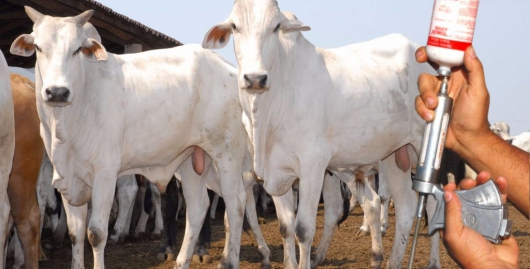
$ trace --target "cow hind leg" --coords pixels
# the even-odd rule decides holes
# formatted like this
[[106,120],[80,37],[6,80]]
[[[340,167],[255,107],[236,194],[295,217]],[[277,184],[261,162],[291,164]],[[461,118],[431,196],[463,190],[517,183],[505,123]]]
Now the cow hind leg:
[[181,248],[177,257],[175,268],[189,268],[194,249],[198,239],[200,231],[200,227],[202,227],[209,205],[209,199],[206,186],[206,179],[196,174],[190,159],[188,159],[180,166],[181,182],[184,196],[187,205],[186,216],[186,226]]
[[388,226],[388,214],[390,199],[390,193],[388,189],[388,185],[385,178],[380,178],[379,181],[378,196],[379,194],[381,205],[381,214],[380,218],[381,228],[381,235],[385,237]]
[[219,168],[219,173],[221,192],[223,196],[226,207],[226,213],[225,224],[227,232],[225,246],[223,253],[223,257],[220,266],[224,268],[239,268],[239,256],[241,240],[243,219],[245,208],[246,194],[241,176],[244,151],[241,151],[240,156],[229,156],[232,154],[223,153],[222,158],[216,160],[217,167]]
[[316,218],[321,191],[322,191],[326,165],[311,165],[306,167],[306,169],[301,169],[299,189],[299,199],[304,202],[299,204],[295,224],[295,230],[296,238],[299,244],[300,259],[299,268],[310,268],[310,263],[311,247],[316,228]]
[[271,268],[270,261],[270,251],[266,243],[262,233],[259,226],[257,213],[256,210],[256,205],[253,192],[253,186],[248,186],[246,189],[247,196],[246,203],[246,216],[253,233],[258,245],[258,251],[261,257],[261,268],[266,269]]
[[373,174],[370,179],[366,178],[364,180],[364,196],[363,207],[365,219],[369,228],[371,237],[372,245],[372,249],[371,268],[381,268],[383,257],[383,246],[381,233],[380,228],[381,227],[380,220],[380,211],[381,205],[380,198],[372,187],[369,181],[375,181]]
[[[442,268],[441,266],[439,254],[440,238],[438,234],[438,232],[437,232],[431,236],[430,237],[431,243],[430,254],[430,258],[429,262],[428,269],[437,269]],[[433,197],[429,197],[427,201],[426,209],[427,211],[427,216],[425,217],[428,217],[430,221],[434,215],[434,213],[436,209],[436,201]]]
[[113,243],[117,243],[123,240],[126,235],[126,230],[128,230],[128,219],[130,219],[130,213],[132,209],[134,204],[134,200],[138,189],[134,175],[127,175],[118,178],[117,183],[117,195],[119,208],[117,220],[116,221],[112,232],[109,238],[109,244]]
[[[209,254],[208,249],[211,243],[211,228],[210,223],[211,223],[210,219],[206,217],[202,226],[199,236],[198,242],[195,248],[192,260],[195,263],[210,263],[211,259]],[[215,197],[219,197],[217,194]]]
[[[9,200],[6,192],[0,194],[0,253],[4,254],[6,249],[6,245],[8,233],[8,223],[10,211],[10,205]],[[5,255],[3,255],[3,258],[0,258],[0,268],[5,268]],[[5,177],[0,179],[1,180],[5,179],[6,183],[9,176],[5,175]]]
[[[21,175],[12,173],[10,180],[10,183],[8,189],[8,194],[11,206],[11,214],[18,232],[20,241],[24,255],[24,268],[38,268],[40,224],[40,213],[35,192],[36,194],[36,185],[37,175],[32,182],[28,180],[27,175]],[[16,185],[18,184],[22,184],[24,182],[31,186]]]
[[325,257],[331,243],[336,226],[337,228],[337,223],[343,212],[342,196],[340,194],[340,181],[337,177],[331,176],[327,173],[326,173],[323,186],[323,192],[325,216],[324,232],[323,233],[314,259],[311,264],[311,268],[315,268],[325,260]]
[[410,174],[410,170],[404,172],[397,166],[393,157],[389,156],[384,160],[380,162],[379,169],[379,174],[380,180],[386,180],[390,194],[395,203],[396,229],[393,247],[388,261],[387,268],[401,268],[407,246],[408,240],[412,227],[414,219],[415,208],[417,204],[417,196],[412,189],[412,183]]

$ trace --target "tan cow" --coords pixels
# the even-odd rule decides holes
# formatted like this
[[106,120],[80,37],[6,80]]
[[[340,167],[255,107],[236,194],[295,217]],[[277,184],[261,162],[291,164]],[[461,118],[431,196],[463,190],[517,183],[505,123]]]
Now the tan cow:
[[15,129],[15,149],[11,173],[9,179],[7,191],[11,208],[11,213],[20,239],[24,254],[25,259],[24,268],[38,268],[39,246],[40,214],[36,196],[36,184],[43,154],[44,146],[40,136],[39,130],[40,122],[36,107],[36,102],[34,88],[34,83],[27,78],[17,74],[11,74],[10,77],[14,107]]

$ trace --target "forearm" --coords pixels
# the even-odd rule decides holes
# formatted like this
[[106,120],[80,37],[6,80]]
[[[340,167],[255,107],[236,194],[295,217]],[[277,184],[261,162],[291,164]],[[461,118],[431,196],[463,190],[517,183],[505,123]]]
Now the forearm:
[[492,132],[490,132],[482,138],[467,142],[465,147],[460,147],[457,151],[468,163],[472,167],[477,171],[489,171],[494,179],[500,176],[505,177],[508,181],[508,200],[524,215],[529,219],[530,203],[529,201],[530,197],[529,193],[530,177],[529,173],[530,167],[530,154],[516,147],[512,146]]

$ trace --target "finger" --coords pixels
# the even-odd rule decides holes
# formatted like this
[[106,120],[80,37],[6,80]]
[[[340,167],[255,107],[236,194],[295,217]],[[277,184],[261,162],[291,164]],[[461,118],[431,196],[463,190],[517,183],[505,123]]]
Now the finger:
[[436,71],[437,69],[438,71],[439,65],[435,63],[428,59],[425,46],[422,46],[416,50],[415,57],[416,57],[416,61],[420,63],[424,63],[426,62],[433,67]]
[[469,85],[472,86],[471,89],[484,89],[486,88],[485,84],[485,80],[483,66],[481,62],[476,55],[475,49],[471,46],[466,49],[464,57],[464,64],[468,72]]
[[445,240],[449,243],[453,242],[457,242],[460,238],[463,232],[465,227],[462,221],[461,204],[456,194],[453,190],[446,189],[444,193],[445,209],[445,231],[444,236]]
[[447,191],[453,191],[457,189],[456,186],[456,184],[452,182],[448,183],[448,184],[444,186],[444,190]]
[[417,96],[415,100],[415,104],[416,111],[424,121],[430,122],[434,119],[434,115],[435,115],[434,111],[428,108],[424,101],[421,98],[421,96]]
[[501,196],[503,203],[506,203],[507,199],[508,191],[508,182],[506,178],[501,176],[494,181],[495,182],[501,194]]
[[491,174],[489,172],[483,171],[479,173],[476,178],[477,184],[480,185],[485,183],[489,180],[491,179]]
[[464,178],[466,179],[461,180],[458,186],[458,189],[466,190],[471,189],[477,186],[477,181],[469,178]]

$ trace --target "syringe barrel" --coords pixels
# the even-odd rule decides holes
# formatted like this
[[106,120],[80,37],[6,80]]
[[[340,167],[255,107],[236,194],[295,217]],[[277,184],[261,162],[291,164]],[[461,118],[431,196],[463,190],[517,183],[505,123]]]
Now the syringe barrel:
[[[438,105],[435,111],[435,115],[434,120],[426,125],[417,166],[416,170],[415,179],[423,182],[437,184],[437,178],[440,165],[446,137],[453,103],[453,99],[444,94],[438,94]],[[447,83],[446,78],[443,83]],[[413,188],[417,191],[422,192],[421,190],[417,190]],[[442,87],[446,87],[446,85],[442,85]]]

